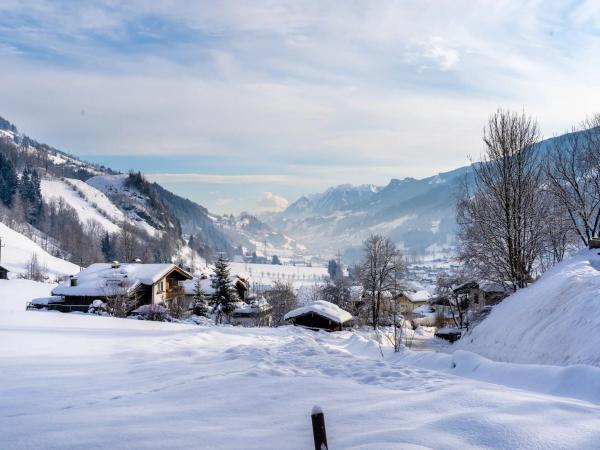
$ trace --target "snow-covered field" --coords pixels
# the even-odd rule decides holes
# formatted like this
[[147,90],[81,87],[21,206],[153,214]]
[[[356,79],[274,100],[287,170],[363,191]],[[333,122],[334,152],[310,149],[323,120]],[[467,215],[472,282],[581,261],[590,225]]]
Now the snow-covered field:
[[[524,448],[539,449],[598,448],[600,437],[600,406],[587,399],[584,392],[576,399],[503,386],[501,375],[494,378],[494,384],[450,374],[454,369],[443,359],[455,356],[407,352],[397,355],[363,336],[351,333],[316,333],[293,327],[265,328],[202,327],[47,312],[24,312],[24,303],[32,297],[46,295],[53,286],[22,280],[0,281],[0,447],[14,449],[115,448],[312,449],[310,410],[316,403],[324,409],[331,449],[437,449]],[[477,372],[476,364],[469,365],[471,372]],[[459,355],[459,369],[465,358]]]

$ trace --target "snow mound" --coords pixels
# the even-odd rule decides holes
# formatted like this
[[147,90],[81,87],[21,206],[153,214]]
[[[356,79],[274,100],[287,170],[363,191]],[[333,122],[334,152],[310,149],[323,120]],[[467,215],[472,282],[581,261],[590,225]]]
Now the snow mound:
[[2,248],[2,260],[0,264],[11,272],[10,276],[15,276],[15,274],[23,274],[27,272],[27,267],[31,259],[33,254],[37,255],[38,261],[44,273],[58,277],[62,277],[69,274],[73,274],[79,272],[79,267],[71,263],[51,255],[44,250],[35,242],[23,235],[1,223],[0,224],[0,236],[5,247]]
[[581,364],[600,366],[600,279],[600,257],[597,251],[585,250],[549,270],[534,284],[511,295],[493,309],[489,316],[468,335],[455,344],[455,348],[473,351],[492,360],[523,363],[562,365]]
[[338,323],[343,323],[352,320],[352,315],[346,311],[329,302],[320,300],[313,302],[289,312],[284,316],[284,320],[286,320],[312,312],[318,314]]

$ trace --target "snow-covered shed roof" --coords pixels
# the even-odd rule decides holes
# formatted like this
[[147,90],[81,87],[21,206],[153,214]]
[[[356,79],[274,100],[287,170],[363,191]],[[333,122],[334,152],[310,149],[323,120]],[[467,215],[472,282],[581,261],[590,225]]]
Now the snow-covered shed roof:
[[239,314],[253,314],[268,311],[271,309],[271,306],[265,298],[261,296],[257,299],[253,301],[249,304],[244,302],[237,302],[236,307],[232,314],[234,315]]
[[350,313],[340,308],[336,305],[327,301],[319,300],[320,301],[315,301],[299,308],[293,310],[284,315],[284,320],[285,320],[311,313],[317,314],[335,322],[342,324],[349,321],[353,318]]
[[414,303],[422,302],[426,302],[430,299],[431,295],[428,291],[424,290],[413,292],[415,291],[404,291],[403,294],[408,300]]
[[87,296],[105,296],[110,294],[111,289],[122,288],[133,289],[141,284],[146,285],[152,285],[161,279],[173,270],[177,270],[186,276],[191,278],[191,276],[174,264],[149,264],[137,263],[119,264],[117,268],[108,263],[96,263],[91,265],[76,275],[77,283],[74,287],[71,284],[71,278],[64,281],[52,291],[52,295]]

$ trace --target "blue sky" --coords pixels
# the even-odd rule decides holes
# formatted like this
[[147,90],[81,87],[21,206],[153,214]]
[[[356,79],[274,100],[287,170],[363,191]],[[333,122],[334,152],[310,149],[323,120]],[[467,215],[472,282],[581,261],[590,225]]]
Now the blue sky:
[[31,136],[72,153],[122,170],[139,169],[155,180],[217,212],[278,210],[304,193],[312,193],[340,183],[385,185],[390,178],[423,177],[464,165],[481,151],[481,131],[487,116],[499,106],[525,110],[537,118],[546,137],[559,134],[597,110],[600,103],[600,4],[595,1],[356,1],[151,1],[57,1],[2,0],[0,4],[1,114]]

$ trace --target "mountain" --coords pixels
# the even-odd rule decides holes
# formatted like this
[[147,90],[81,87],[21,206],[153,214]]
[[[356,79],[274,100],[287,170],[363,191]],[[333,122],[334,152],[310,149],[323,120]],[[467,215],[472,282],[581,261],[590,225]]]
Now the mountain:
[[[407,178],[393,179],[385,186],[380,187],[371,185],[353,186],[346,184],[330,188],[321,193],[302,196],[282,212],[266,214],[260,217],[274,228],[306,244],[310,253],[327,258],[341,250],[347,262],[355,261],[360,252],[362,241],[372,233],[378,233],[390,237],[406,254],[431,259],[452,254],[456,244],[456,197],[466,183],[470,183],[473,178],[473,165],[462,167],[422,179]],[[568,134],[541,141],[536,147],[539,157],[545,159],[551,149],[560,144]]]
[[346,185],[331,188],[320,194],[301,197],[282,212],[263,217],[270,225],[300,241],[310,243],[308,250],[324,256],[333,254],[339,250],[345,251],[346,259],[353,259],[353,253],[370,233],[381,233],[389,237],[408,253],[418,255],[451,252],[454,244],[456,232],[454,204],[455,196],[466,177],[471,176],[471,168],[465,167],[419,180],[413,178],[393,179],[385,186],[379,187],[370,185],[353,187]]
[[[89,226],[90,220],[104,233],[117,234],[125,228],[132,230],[151,247],[162,247],[161,251],[150,249],[150,258],[163,258],[169,247],[179,247],[172,252],[177,254],[190,236],[194,237],[194,249],[205,257],[218,252],[224,252],[233,258],[242,246],[247,253],[255,252],[266,243],[271,254],[290,254],[303,247],[295,244],[293,240],[272,229],[257,218],[252,216],[251,227],[247,216],[243,215],[237,218],[212,214],[204,207],[171,192],[156,183],[149,182],[139,173],[123,174],[103,166],[86,162],[74,156],[38,142],[19,132],[13,124],[0,117],[0,150],[20,172],[25,166],[34,169],[41,175],[41,194],[45,202],[61,202],[71,207],[84,228]],[[182,241],[176,245],[174,240]],[[170,243],[164,240],[168,237]]]

